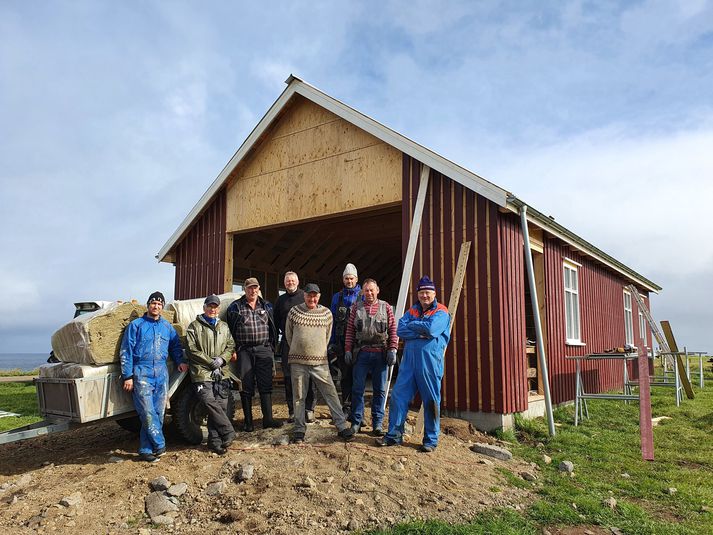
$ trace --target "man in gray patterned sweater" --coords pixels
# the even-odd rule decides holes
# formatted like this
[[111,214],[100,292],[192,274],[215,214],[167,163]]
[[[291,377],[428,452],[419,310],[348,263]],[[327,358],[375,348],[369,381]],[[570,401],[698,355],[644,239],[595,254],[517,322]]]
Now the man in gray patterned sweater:
[[304,287],[304,303],[290,308],[285,327],[285,335],[289,350],[288,360],[291,371],[295,422],[291,442],[296,443],[303,443],[306,429],[305,414],[305,400],[310,377],[328,405],[333,420],[338,430],[338,436],[346,441],[354,440],[354,435],[343,413],[340,401],[329,370],[327,354],[327,348],[331,333],[332,317],[330,309],[319,304],[320,290],[316,284],[310,283]]

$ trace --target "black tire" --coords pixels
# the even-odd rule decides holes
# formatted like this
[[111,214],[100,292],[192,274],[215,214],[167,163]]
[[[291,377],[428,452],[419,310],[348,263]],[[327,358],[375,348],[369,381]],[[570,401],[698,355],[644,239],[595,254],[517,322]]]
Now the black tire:
[[115,420],[118,425],[125,430],[135,434],[139,433],[141,429],[141,422],[137,414],[136,415],[123,419]]
[[[190,444],[195,445],[201,444],[207,440],[207,414],[203,403],[199,401],[191,387],[187,386],[180,391],[171,401],[172,408],[172,421],[181,438]],[[228,409],[227,414],[232,422],[234,415],[236,409],[232,389],[228,398]]]

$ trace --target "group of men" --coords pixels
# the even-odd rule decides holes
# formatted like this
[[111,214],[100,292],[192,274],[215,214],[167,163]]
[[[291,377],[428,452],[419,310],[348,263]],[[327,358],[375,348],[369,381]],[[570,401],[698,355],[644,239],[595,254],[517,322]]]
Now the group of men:
[[[171,356],[179,371],[189,371],[195,395],[205,404],[208,417],[208,448],[218,454],[224,454],[237,436],[227,411],[231,387],[238,384],[244,417],[243,431],[254,431],[252,401],[256,388],[259,394],[264,428],[279,428],[284,424],[273,417],[272,390],[276,354],[281,357],[289,419],[293,424],[291,443],[304,443],[307,424],[315,419],[316,391],[320,393],[328,407],[340,438],[351,442],[364,425],[364,397],[367,375],[372,377],[371,427],[378,446],[401,445],[409,403],[418,391],[424,404],[424,439],[420,451],[432,452],[438,444],[441,382],[443,374],[443,355],[450,336],[450,317],[445,306],[437,302],[435,285],[428,276],[421,277],[417,288],[418,300],[397,323],[391,306],[378,298],[379,288],[376,280],[367,278],[359,286],[356,266],[348,263],[343,273],[344,287],[332,297],[330,309],[319,304],[321,293],[318,284],[308,283],[300,290],[298,274],[290,271],[284,275],[285,293],[278,298],[274,307],[260,295],[260,285],[256,278],[245,279],[245,294],[227,307],[226,322],[219,319],[220,299],[212,294],[205,299],[203,309],[186,331],[185,358],[175,330],[160,314],[166,301],[160,291],[149,295],[146,314],[132,322],[125,331],[120,352],[124,389],[131,392],[141,423],[139,460],[154,462],[166,451],[162,428],[168,384],[167,357]],[[388,431],[384,434],[383,423],[388,370],[396,364],[399,337],[405,342],[398,375],[391,398]],[[332,378],[329,362],[336,363],[340,372],[341,400]]]

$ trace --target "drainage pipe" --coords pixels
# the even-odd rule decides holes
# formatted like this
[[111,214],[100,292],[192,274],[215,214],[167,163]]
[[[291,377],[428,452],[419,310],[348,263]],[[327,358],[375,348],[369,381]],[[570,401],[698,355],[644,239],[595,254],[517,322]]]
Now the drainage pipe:
[[556,436],[552,408],[546,355],[542,331],[542,327],[539,309],[532,256],[527,221],[527,205],[523,204],[520,209],[521,223],[524,242],[524,248],[530,291],[532,311],[535,322],[537,351],[540,367],[544,392],[546,413],[548,422],[549,436]]

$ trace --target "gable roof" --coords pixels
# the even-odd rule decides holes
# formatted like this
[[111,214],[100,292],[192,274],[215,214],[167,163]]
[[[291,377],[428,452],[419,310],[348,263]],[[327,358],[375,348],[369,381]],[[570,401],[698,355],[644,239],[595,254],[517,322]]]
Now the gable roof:
[[[290,75],[286,81],[287,87],[269,109],[196,204],[156,255],[158,261],[163,261],[166,257],[188,232],[192,224],[208,206],[233,171],[250,152],[287,105],[295,94],[302,96],[422,163],[504,208],[517,213],[524,202],[506,190],[417,143],[294,76]],[[528,220],[558,237],[651,291],[660,291],[660,287],[542,214],[535,210],[528,214]]]

